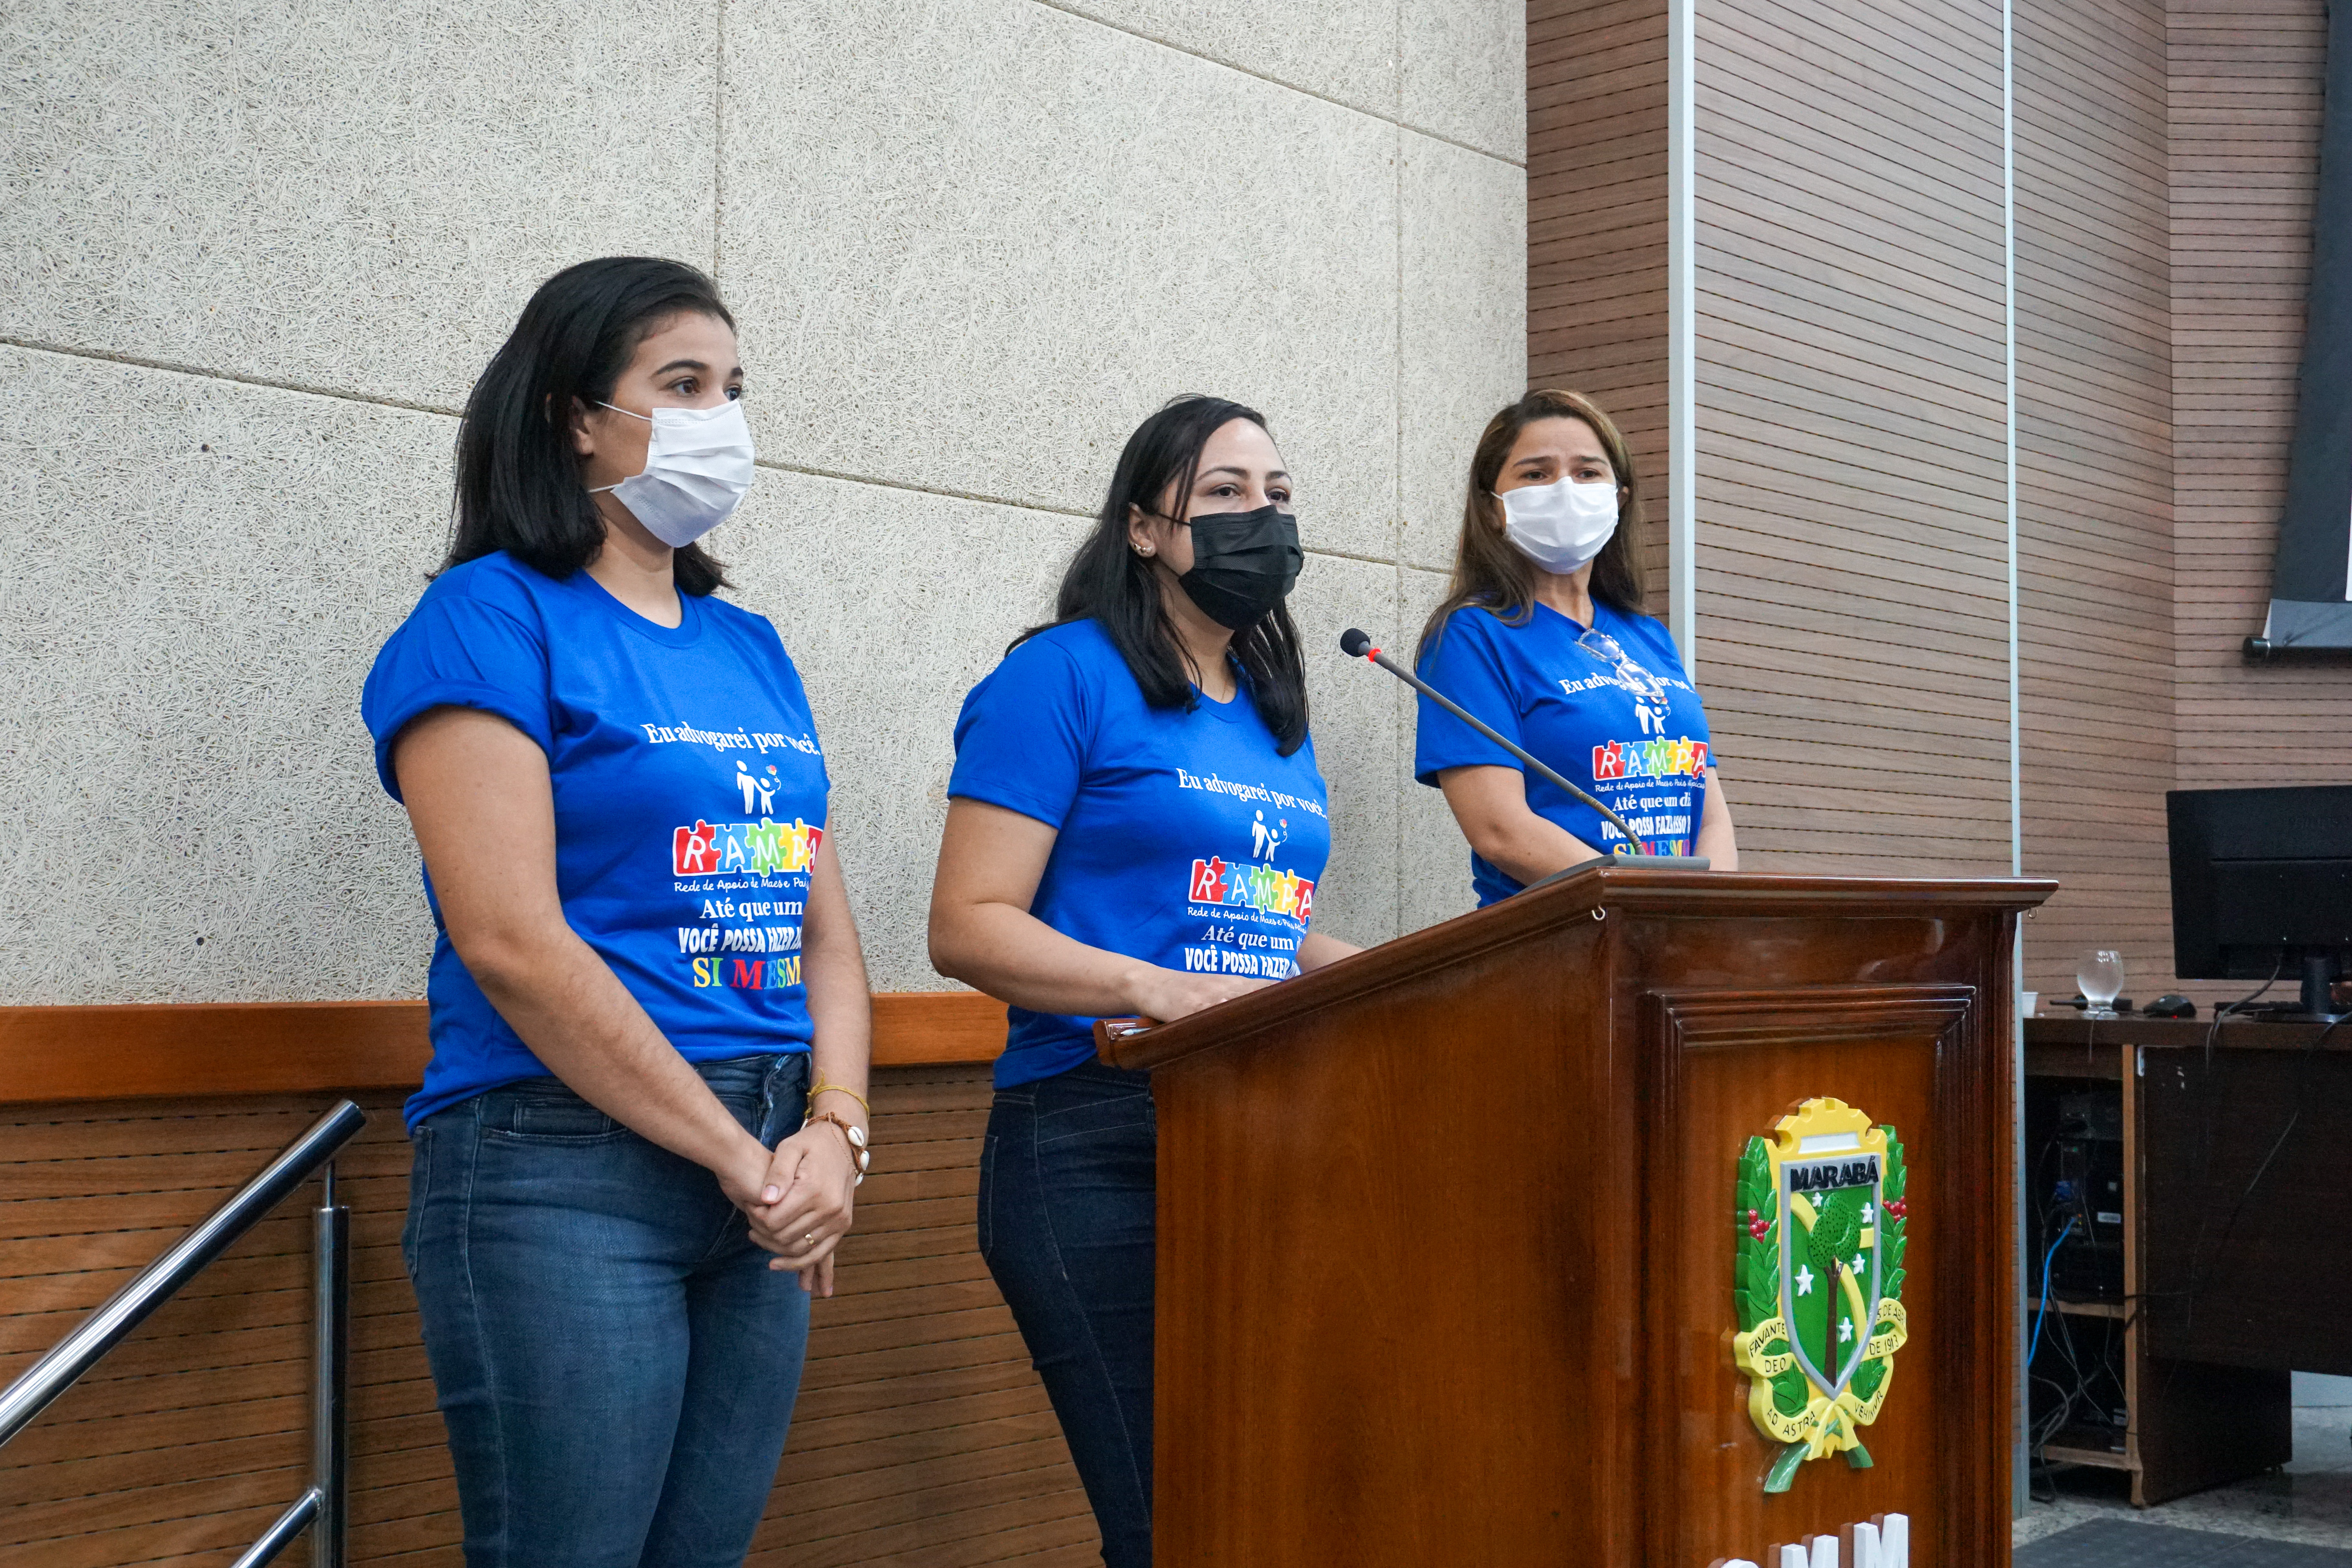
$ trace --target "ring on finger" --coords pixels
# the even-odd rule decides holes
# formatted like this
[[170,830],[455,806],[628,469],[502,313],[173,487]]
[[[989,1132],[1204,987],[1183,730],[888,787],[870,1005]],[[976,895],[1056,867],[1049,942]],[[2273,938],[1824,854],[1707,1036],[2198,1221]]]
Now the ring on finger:
[[806,1250],[813,1247],[815,1239],[814,1236],[812,1232],[804,1234],[803,1240],[803,1249]]

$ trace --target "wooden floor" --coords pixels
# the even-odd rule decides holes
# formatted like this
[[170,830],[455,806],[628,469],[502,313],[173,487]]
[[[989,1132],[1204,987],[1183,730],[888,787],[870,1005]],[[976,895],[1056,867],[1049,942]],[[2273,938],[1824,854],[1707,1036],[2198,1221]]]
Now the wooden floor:
[[[937,1568],[1013,1561],[1033,1568],[1098,1562],[1093,1527],[1057,1428],[1012,1323],[974,1247],[973,1197],[989,1091],[984,1066],[888,1068],[877,1074],[876,1132],[884,1168],[861,1189],[860,1227],[844,1248],[840,1294],[818,1306],[796,1426],[751,1563],[808,1568],[856,1563]],[[310,1188],[249,1235],[0,1455],[0,1568],[110,1568],[128,1563],[223,1564],[306,1485]],[[0,1382],[13,1377],[332,1101],[310,1097],[0,1108]],[[361,1096],[373,1120],[338,1163],[344,1198],[354,1211],[352,1552],[360,1563],[457,1564],[454,1485],[398,1246],[409,1155],[394,1093]]]

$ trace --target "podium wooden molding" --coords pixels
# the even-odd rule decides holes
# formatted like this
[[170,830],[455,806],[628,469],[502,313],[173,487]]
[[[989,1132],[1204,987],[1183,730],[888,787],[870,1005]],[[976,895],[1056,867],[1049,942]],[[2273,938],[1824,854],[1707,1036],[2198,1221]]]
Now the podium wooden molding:
[[[1895,1511],[1909,1516],[1915,1565],[2008,1563],[2013,1314],[2013,921],[2054,885],[2017,880],[1909,881],[1649,871],[1607,865],[1170,1025],[1099,1039],[1105,1059],[1153,1071],[1160,1141],[1155,1466],[1157,1557],[1171,1563],[1423,1564],[1459,1562],[1710,1568]],[[1862,1469],[1835,1456],[1800,1464],[1786,1493],[1767,1495],[1764,1476],[1783,1449],[1749,1419],[1748,1384],[1733,1363],[1736,1175],[1743,1149],[1801,1100],[1834,1096],[1897,1128],[1908,1152],[1907,1346],[1896,1352]]]

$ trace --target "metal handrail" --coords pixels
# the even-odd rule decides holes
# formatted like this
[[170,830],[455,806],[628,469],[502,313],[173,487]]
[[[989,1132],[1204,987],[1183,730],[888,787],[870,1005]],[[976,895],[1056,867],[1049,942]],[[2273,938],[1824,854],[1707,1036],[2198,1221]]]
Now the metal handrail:
[[313,1530],[313,1568],[345,1568],[346,1544],[349,1208],[337,1204],[332,1158],[368,1120],[357,1104],[344,1100],[317,1121],[243,1187],[103,1303],[0,1394],[0,1447],[10,1441],[143,1321],[313,1174],[322,1175],[321,1203],[314,1214],[314,1359],[312,1484],[236,1562],[234,1568],[260,1568],[307,1528]]

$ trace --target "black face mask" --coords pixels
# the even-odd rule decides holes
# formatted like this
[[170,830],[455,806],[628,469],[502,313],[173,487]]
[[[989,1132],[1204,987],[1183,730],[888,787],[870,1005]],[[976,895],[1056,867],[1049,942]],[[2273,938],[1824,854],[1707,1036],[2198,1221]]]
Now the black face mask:
[[1195,564],[1178,582],[1198,608],[1222,626],[1239,632],[1256,623],[1288,595],[1302,566],[1303,557],[1295,518],[1270,504],[1250,512],[1209,514],[1190,519]]

